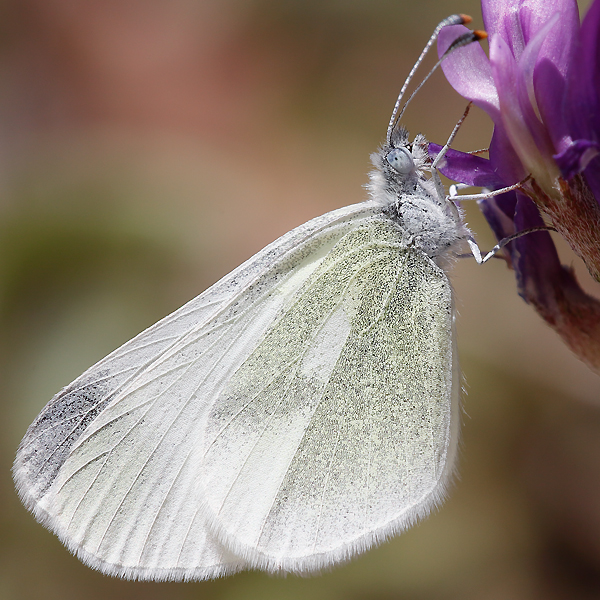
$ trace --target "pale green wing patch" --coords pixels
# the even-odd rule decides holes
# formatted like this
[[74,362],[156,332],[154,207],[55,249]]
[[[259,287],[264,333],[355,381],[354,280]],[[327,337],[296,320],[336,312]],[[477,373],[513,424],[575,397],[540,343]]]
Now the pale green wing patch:
[[258,567],[306,572],[335,563],[408,526],[440,500],[455,457],[458,386],[452,336],[453,307],[450,284],[444,272],[422,253],[399,246],[401,234],[393,223],[382,218],[374,218],[341,239],[300,290],[286,312],[272,326],[261,343],[236,372],[208,414],[204,457],[199,481],[216,535],[224,545]]

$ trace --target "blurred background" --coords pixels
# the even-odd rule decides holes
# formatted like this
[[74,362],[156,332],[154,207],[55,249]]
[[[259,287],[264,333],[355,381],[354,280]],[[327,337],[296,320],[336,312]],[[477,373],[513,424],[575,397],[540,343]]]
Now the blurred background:
[[[574,358],[558,338],[516,294],[513,275],[500,260],[479,267],[473,260],[460,260],[453,273],[459,312],[458,343],[466,387],[459,477],[444,507],[411,531],[345,565],[318,577],[273,578],[260,573],[243,573],[220,581],[183,584],[134,583],[108,578],[82,565],[22,507],[13,488],[10,469],[17,446],[30,423],[52,395],[100,358],[201,291],[278,236],[320,213],[364,199],[370,153],[383,141],[392,106],[403,81],[437,22],[455,11],[473,14],[475,28],[482,28],[478,1],[356,0],[3,0],[0,4],[0,484],[0,598],[62,600],[79,598],[262,599],[524,599],[600,598],[600,379]],[[426,86],[403,119],[410,131],[443,143],[466,105],[439,73]],[[455,145],[465,151],[487,146],[492,128],[483,112],[473,110]],[[475,206],[469,206],[468,219],[483,249],[493,246],[493,238]],[[562,261],[575,267],[586,290],[600,294],[579,261],[561,244]]]

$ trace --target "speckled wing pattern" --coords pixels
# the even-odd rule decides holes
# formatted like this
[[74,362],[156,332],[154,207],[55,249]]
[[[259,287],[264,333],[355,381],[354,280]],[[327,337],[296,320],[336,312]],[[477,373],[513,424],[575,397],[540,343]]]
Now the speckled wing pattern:
[[211,524],[222,543],[252,564],[266,570],[308,572],[334,564],[413,524],[440,500],[454,464],[457,437],[458,381],[453,341],[452,291],[446,274],[426,255],[412,248],[400,247],[398,228],[387,219],[375,217],[343,237],[305,283],[284,315],[272,326],[262,342],[232,376],[209,412],[200,469],[202,486]]
[[109,355],[60,392],[31,425],[19,449],[14,471],[19,492],[27,507],[87,564],[109,574],[152,580],[206,579],[248,568],[309,572],[341,560],[409,526],[440,500],[454,462],[459,381],[452,338],[453,314],[451,287],[444,272],[420,251],[400,246],[400,233],[375,202],[365,202],[315,218],[274,242],[201,295]]
[[54,397],[29,428],[20,445],[13,469],[18,492],[26,506],[84,562],[109,574],[142,579],[205,579],[249,567],[246,562],[228,552],[208,530],[203,514],[198,513],[194,457],[187,455],[202,439],[206,411],[218,393],[218,388],[247,356],[294,291],[338,239],[374,212],[373,203],[363,203],[334,211],[310,221],[279,238],[203,293],[97,363]]

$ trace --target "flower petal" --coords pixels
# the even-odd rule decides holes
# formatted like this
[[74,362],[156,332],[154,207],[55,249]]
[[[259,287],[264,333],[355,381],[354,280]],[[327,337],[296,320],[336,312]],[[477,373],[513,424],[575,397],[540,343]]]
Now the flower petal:
[[[600,101],[600,1],[596,0],[590,8],[584,19],[581,29],[581,66],[578,75],[586,79],[580,80],[580,84],[586,82],[588,91],[588,108],[593,110],[592,118],[590,124],[591,132],[597,136],[593,138],[596,141],[600,141],[600,116],[598,109]],[[574,66],[574,70],[578,67]]]
[[600,144],[587,140],[577,140],[569,145],[564,151],[554,157],[561,171],[563,178],[567,180],[579,173],[583,172],[591,161],[600,153]]
[[513,184],[525,178],[527,174],[520,159],[516,153],[510,141],[502,124],[495,125],[492,139],[490,144],[489,155],[494,169],[502,180],[504,186]]
[[[560,53],[568,39],[573,39],[577,34],[579,23],[578,10],[576,0],[482,0],[482,10],[484,26],[491,38],[497,35],[503,38],[513,54],[518,60],[531,38],[535,36],[553,14],[558,12],[561,16],[561,27],[550,42],[548,50],[551,55]],[[563,60],[566,68],[569,64],[567,56],[559,56],[559,62]],[[559,36],[563,38],[562,42],[558,41]]]
[[[565,83],[563,78],[560,86],[555,89],[546,89],[536,90],[534,84],[534,73],[542,48],[546,46],[549,37],[560,23],[559,14],[555,12],[529,41],[524,51],[518,60],[518,74],[516,94],[519,101],[520,108],[536,146],[542,155],[545,162],[551,163],[555,150],[548,129],[548,123],[544,120],[544,124],[539,120],[538,110],[544,119],[543,109],[558,112],[555,116],[555,125],[557,137],[561,139],[566,133],[566,123],[562,115],[562,107]],[[545,96],[553,97],[553,100],[548,100]]]
[[[498,98],[489,61],[480,44],[472,43],[467,46],[456,50],[447,56],[441,65],[447,79],[457,92],[487,112],[494,122],[499,121],[499,107]],[[438,53],[440,58],[455,39],[470,30],[461,25],[446,27],[442,30],[438,39]]]
[[[440,171],[451,180],[478,187],[484,187],[492,189],[504,187],[504,184],[493,167],[490,160],[474,155],[451,149],[449,148],[440,167]],[[443,147],[430,142],[429,147],[429,155],[434,159]]]
[[[553,297],[553,289],[560,286],[562,267],[553,240],[548,232],[536,232],[523,236],[515,241],[512,256],[517,278],[519,293],[525,300],[538,306],[545,306]],[[517,231],[522,231],[529,228],[543,226],[544,223],[535,204],[525,196],[519,194],[515,210],[515,226]]]
[[576,57],[573,62],[569,77],[569,84],[567,106],[571,108],[569,114],[572,139],[585,139],[600,142],[600,1],[596,0],[589,9],[582,23]]
[[562,150],[570,141],[567,123],[564,112],[567,79],[574,60],[579,32],[579,15],[576,3],[569,1],[563,3],[562,9],[555,12],[545,25],[534,36],[543,40],[536,59],[532,78],[538,110],[552,140],[556,151]]
[[[545,157],[540,151],[540,147],[547,151],[546,145],[543,138],[543,131],[535,130],[536,138],[531,134],[531,127],[535,127],[535,122],[529,122],[532,118],[532,109],[528,101],[527,91],[517,64],[507,44],[498,36],[493,36],[490,45],[490,60],[493,74],[499,95],[502,121],[508,138],[527,172],[531,173],[542,188],[551,187],[553,183],[550,171],[554,165],[551,151]],[[552,163],[548,165],[548,157]]]
[[552,142],[555,152],[561,152],[571,143],[570,128],[564,110],[565,106],[566,80],[553,63],[546,59],[542,59],[535,67],[533,79],[536,100],[539,111]]
[[537,155],[537,149],[528,129],[516,92],[519,82],[519,75],[518,66],[509,46],[500,36],[496,35],[490,41],[490,61],[500,100],[502,121],[508,138],[520,157],[522,153]]
[[545,40],[539,58],[549,59],[556,66],[561,74],[566,75],[571,65],[575,41],[579,34],[579,12],[576,0],[546,0],[542,2],[529,0],[521,3],[519,10],[519,19],[526,45],[543,30],[545,30],[549,21],[556,16],[560,25],[545,32]]

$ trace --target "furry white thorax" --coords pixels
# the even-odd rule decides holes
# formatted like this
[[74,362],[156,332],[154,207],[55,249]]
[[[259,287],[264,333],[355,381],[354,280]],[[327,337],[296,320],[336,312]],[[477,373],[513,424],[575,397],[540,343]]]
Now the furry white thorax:
[[[438,263],[449,257],[450,253],[466,240],[470,233],[463,220],[462,211],[454,203],[439,195],[432,179],[425,176],[430,171],[431,161],[428,154],[428,142],[421,134],[417,135],[411,145],[408,140],[408,132],[403,128],[397,128],[393,133],[390,146],[386,143],[370,157],[375,168],[369,175],[370,180],[366,187],[372,199],[381,205],[384,212],[397,223],[402,233],[402,243],[420,249]],[[387,157],[394,148],[405,148],[412,157],[414,167],[410,173],[401,174],[391,166]]]

